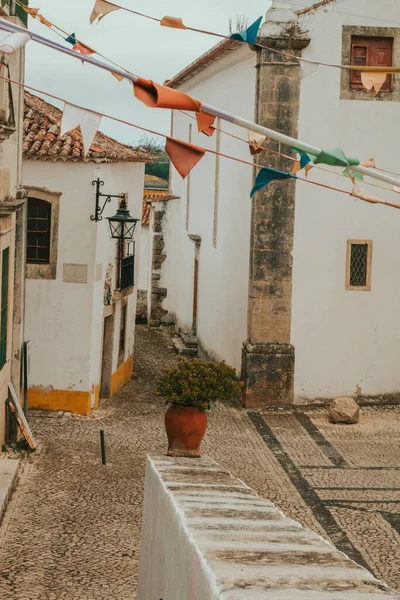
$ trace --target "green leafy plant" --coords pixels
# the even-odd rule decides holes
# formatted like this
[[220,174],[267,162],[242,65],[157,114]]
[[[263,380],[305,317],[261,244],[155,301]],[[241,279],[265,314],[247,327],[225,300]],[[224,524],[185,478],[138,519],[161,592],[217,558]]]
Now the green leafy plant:
[[207,362],[197,359],[191,361],[180,359],[177,367],[172,369],[163,369],[163,373],[156,383],[155,394],[164,398],[167,404],[174,404],[191,407],[195,407],[202,411],[210,409],[211,403],[217,400],[227,400],[239,394],[243,384],[238,380],[235,370],[224,362],[218,363]]

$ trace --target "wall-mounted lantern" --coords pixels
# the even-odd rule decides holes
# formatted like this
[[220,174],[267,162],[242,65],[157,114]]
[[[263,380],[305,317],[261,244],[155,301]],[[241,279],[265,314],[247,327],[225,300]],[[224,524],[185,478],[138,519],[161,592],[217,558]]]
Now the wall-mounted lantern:
[[132,241],[136,229],[137,223],[141,220],[132,217],[127,207],[125,194],[122,197],[120,206],[115,215],[111,217],[107,217],[109,223],[111,238],[119,240]]

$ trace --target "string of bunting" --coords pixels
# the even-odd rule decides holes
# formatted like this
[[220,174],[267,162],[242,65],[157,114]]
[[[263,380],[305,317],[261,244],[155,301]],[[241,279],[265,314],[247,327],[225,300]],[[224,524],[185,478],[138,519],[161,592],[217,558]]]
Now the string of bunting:
[[44,95],[64,103],[64,107],[60,137],[80,126],[84,143],[84,153],[86,157],[103,117],[167,139],[166,150],[174,166],[184,179],[203,157],[207,153],[220,156],[227,159],[259,169],[253,188],[250,193],[251,198],[257,192],[273,181],[288,179],[296,179],[320,187],[342,193],[367,202],[384,205],[400,209],[400,205],[384,201],[367,194],[355,184],[352,192],[317,182],[310,181],[293,174],[262,166],[216,151],[198,146],[118,118],[105,113],[100,113],[68,102],[67,100],[4,76],[0,75],[1,79],[37,93]]
[[[92,54],[96,54],[100,57],[106,60],[111,64],[122,70],[124,70],[128,73],[131,73],[120,65],[108,57],[98,51],[91,48],[76,37],[75,33],[70,34],[66,31],[48,20],[39,13],[40,9],[34,8],[30,8],[21,3],[20,0],[13,0],[17,5],[33,18],[38,20],[62,39],[72,45],[74,50],[88,56]],[[114,77],[118,79],[118,81],[122,81],[123,77],[116,74],[112,73]]]
[[361,72],[361,81],[366,90],[370,92],[372,98],[378,94],[385,82],[388,74],[395,73],[400,73],[400,67],[393,67],[345,65],[340,65],[311,60],[296,56],[286,52],[272,48],[256,42],[258,34],[262,21],[262,17],[260,17],[246,29],[228,36],[207,30],[203,30],[187,26],[183,23],[182,18],[166,16],[161,19],[139,12],[105,0],[96,0],[90,19],[91,23],[95,22],[99,23],[107,14],[118,10],[122,10],[153,21],[158,22],[161,26],[184,30],[188,30],[218,37],[222,39],[230,39],[239,41],[262,48],[267,49],[274,52],[299,61],[302,67],[302,79],[313,73],[321,66],[357,71]]
[[[361,72],[361,81],[364,87],[369,93],[370,97],[376,97],[382,88],[389,74],[400,72],[400,67],[376,67],[368,66],[368,68],[354,65],[338,65],[302,58],[283,51],[260,44],[256,42],[257,37],[262,20],[262,16],[246,29],[231,35],[230,37],[210,31],[185,26],[181,18],[165,16],[162,20],[104,0],[96,0],[90,19],[91,24],[97,20],[98,24],[107,14],[119,10],[124,10],[131,13],[157,22],[162,26],[173,28],[193,31],[222,38],[235,40],[266,49],[292,59],[299,61],[301,66],[302,79],[312,74],[321,66],[350,70],[355,70]],[[39,13],[40,9],[27,7],[18,0],[14,1],[32,17],[37,19],[44,25],[52,29],[53,27],[68,36],[64,40],[73,45],[73,50],[88,56],[95,53],[122,69],[119,65],[77,39],[75,33],[69,34],[47,20],[44,16]],[[113,74],[120,82],[123,77]]]
[[[73,45],[73,49],[87,55],[97,52],[96,53],[110,61],[110,60],[77,39],[74,33],[70,35],[56,25],[52,24],[39,13],[39,9],[31,8],[25,6],[17,0],[15,1],[30,14],[34,18],[38,18],[41,23],[49,27],[54,27],[67,36],[66,41]],[[91,16],[90,21],[100,20],[109,13],[121,8],[104,0],[97,0]],[[199,131],[209,136],[213,135],[216,128],[212,126],[216,118],[201,112],[197,112],[196,117]],[[231,38],[251,43],[256,39],[261,21],[261,16],[252,26],[245,31],[239,34],[234,34]],[[249,142],[250,152],[253,155],[265,150],[260,144],[265,140],[265,136],[262,136],[253,132],[249,132]],[[155,102],[152,95],[149,96],[143,88],[135,87],[135,95],[149,106],[165,107],[165,103]],[[307,164],[312,161],[310,156],[304,165],[304,155],[301,155],[299,167],[297,168],[298,161],[292,157],[280,154],[295,161],[292,173],[292,175],[305,168],[307,177],[308,172],[316,164],[323,161],[320,156],[315,164],[307,166]],[[159,20],[162,25],[171,27],[188,29],[182,24],[182,26],[170,17],[166,17],[162,20]],[[349,177],[363,179],[362,175],[355,172],[350,173],[347,168],[343,173],[344,176]],[[381,186],[371,183],[368,184],[383,189],[388,189]],[[114,75],[120,80],[123,80],[120,76]],[[395,192],[399,193],[395,186],[393,186]],[[142,14],[135,11],[131,11],[137,14]],[[188,96],[185,100],[190,102]],[[326,171],[333,172],[326,169],[321,169]],[[343,175],[338,173],[332,172],[338,175]],[[193,107],[196,111],[197,106]],[[379,77],[383,74],[377,74]],[[250,139],[251,135],[254,139]],[[342,157],[344,154],[342,150]],[[158,94],[157,90],[154,91]]]
[[[138,95],[148,106],[168,108],[174,110],[180,110],[184,109],[197,111],[196,119],[208,123],[212,123],[216,116],[249,130],[257,130],[265,133],[270,137],[293,148],[294,144],[298,145],[298,149],[312,153],[317,157],[323,157],[322,163],[352,166],[352,170],[400,187],[400,181],[386,175],[376,173],[365,167],[356,159],[348,159],[341,150],[342,158],[335,155],[335,150],[326,152],[318,148],[257,124],[246,120],[210,105],[204,105],[204,111],[201,103],[180,91],[165,87],[122,70],[117,74],[133,82],[135,92],[141,88]],[[0,28],[11,33],[30,35],[34,41],[38,42],[58,51],[76,57],[76,52],[67,50],[53,42],[8,22],[1,22]],[[88,63],[113,73],[110,67],[88,56],[82,56],[81,60]]]
[[[251,156],[265,151],[285,158],[294,162],[291,174],[297,174],[301,169],[305,171],[306,179],[310,170],[315,169],[323,171],[341,177],[350,178],[354,183],[354,179],[365,180],[362,174],[347,168],[341,173],[320,166],[313,163],[308,155],[301,153],[298,158],[279,152],[262,145],[267,138],[263,135],[249,131],[248,134],[248,141],[243,138],[217,127],[212,126],[201,132],[210,137],[217,131],[227,136],[242,142],[248,144]],[[400,194],[400,188],[393,185],[391,189],[384,186],[367,181],[364,183],[370,186]],[[359,164],[366,167],[381,170],[376,167],[375,159],[371,158]],[[195,119],[195,118],[183,111],[179,111],[188,118]],[[382,169],[383,172],[387,172],[397,176],[399,174]],[[202,130],[198,128],[199,132]]]

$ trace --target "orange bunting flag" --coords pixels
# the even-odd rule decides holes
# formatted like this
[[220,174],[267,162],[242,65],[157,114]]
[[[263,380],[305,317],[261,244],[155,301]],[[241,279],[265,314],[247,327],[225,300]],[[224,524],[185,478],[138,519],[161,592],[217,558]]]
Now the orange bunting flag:
[[181,18],[172,17],[168,16],[165,16],[160,22],[161,26],[179,29],[186,30],[187,28],[183,23]]
[[52,23],[47,20],[46,18],[39,14],[37,17],[43,25],[44,25],[50,28],[52,27]]
[[301,161],[296,159],[293,164],[293,166],[291,172],[292,175],[296,175],[301,169],[300,162]]
[[90,21],[91,25],[96,19],[98,19],[98,23],[109,13],[119,9],[119,7],[114,5],[110,3],[105,0],[96,0],[96,2],[90,17]]
[[203,112],[196,113],[196,119],[197,123],[198,131],[203,133],[209,137],[212,137],[216,129],[213,127],[216,117],[207,113]]
[[112,73],[113,76],[120,82],[125,78],[115,73]]
[[206,151],[204,148],[188,143],[168,137],[165,150],[170,158],[171,161],[180,175],[184,179],[203,157]]
[[34,18],[36,18],[38,15],[40,9],[36,8],[31,8],[24,6],[23,8],[28,14]]
[[96,51],[83,44],[79,42],[77,42],[73,47],[72,49],[85,55],[90,55],[95,53]]
[[374,158],[370,158],[365,161],[360,163],[361,166],[368,168],[376,168],[376,163]]
[[264,151],[264,148],[262,146],[258,146],[253,142],[249,142],[249,148],[251,156],[255,156],[255,155],[259,154]]
[[363,86],[370,92],[370,97],[376,97],[384,84],[386,80],[388,74],[379,72],[361,72],[361,78]]
[[309,171],[313,169],[314,167],[314,165],[313,164],[309,164],[304,167],[305,173],[305,177],[308,178],[308,175]]
[[351,196],[374,204],[378,203],[382,203],[383,201],[365,192],[359,187],[357,183],[354,183],[353,190],[351,194]]
[[184,110],[197,112],[201,112],[201,102],[194,99],[190,96],[178,90],[167,87],[139,77],[134,84],[134,91],[135,97],[149,107],[165,108],[175,110]]

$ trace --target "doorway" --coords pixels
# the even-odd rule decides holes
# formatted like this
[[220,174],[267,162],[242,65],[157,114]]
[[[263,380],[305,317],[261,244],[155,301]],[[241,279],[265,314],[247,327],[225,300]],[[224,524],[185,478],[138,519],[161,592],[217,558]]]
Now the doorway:
[[100,404],[105,400],[111,397],[112,364],[113,359],[114,333],[114,316],[113,314],[104,318],[104,323],[103,346],[102,359],[101,382],[100,393]]

